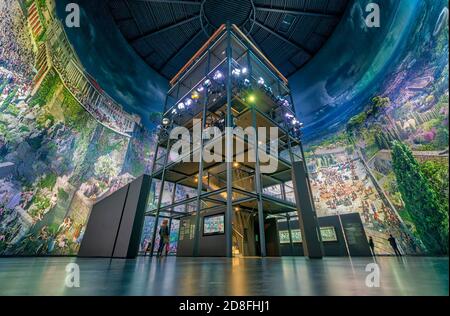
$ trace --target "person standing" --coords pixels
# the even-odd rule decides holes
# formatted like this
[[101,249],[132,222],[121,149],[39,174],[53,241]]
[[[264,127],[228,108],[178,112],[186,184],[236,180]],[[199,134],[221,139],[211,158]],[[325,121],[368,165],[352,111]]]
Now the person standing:
[[159,231],[160,240],[159,247],[157,255],[159,256],[163,256],[162,255],[164,248],[166,248],[166,257],[168,254],[168,249],[166,245],[169,243],[169,238],[170,232],[168,226],[168,221],[167,219],[163,220],[163,221]]
[[401,256],[401,254],[399,250],[397,245],[396,240],[392,235],[391,233],[390,236],[388,239],[389,242],[394,251],[396,256]]
[[369,240],[369,242],[368,242],[371,249],[372,255],[375,256],[374,246],[374,242],[372,237],[370,235]]

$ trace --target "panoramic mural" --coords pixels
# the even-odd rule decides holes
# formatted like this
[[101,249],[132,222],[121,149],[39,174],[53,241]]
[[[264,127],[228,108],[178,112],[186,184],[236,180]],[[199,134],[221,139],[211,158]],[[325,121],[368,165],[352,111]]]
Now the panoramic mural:
[[[354,1],[329,42],[309,64],[289,79],[300,118],[304,124],[305,148],[317,214],[321,216],[359,212],[368,236],[374,238],[376,254],[393,254],[388,239],[391,234],[397,239],[402,252],[410,254],[448,254],[448,2],[441,0],[409,0],[402,7],[397,0],[384,0],[382,8],[382,27],[377,30],[368,30],[360,20],[367,1]],[[59,19],[67,2],[46,0],[0,1],[0,255],[73,255],[77,253],[92,205],[140,175],[150,173],[155,139],[154,130],[162,106],[166,81],[157,78],[155,73],[129,52],[110,48],[115,41],[125,40],[113,32],[99,34],[98,29],[109,29],[111,21],[97,19],[91,24],[83,25],[80,32],[65,29]],[[140,250],[145,250],[152,236],[155,219],[146,217]],[[171,223],[170,251],[176,252],[179,222],[175,220]],[[90,10],[83,10],[84,16],[98,12],[97,1],[89,1]],[[175,195],[185,196],[192,193],[176,189]],[[101,41],[101,51],[90,41]],[[169,188],[162,199],[170,198]],[[149,203],[156,203],[152,195]]]
[[108,95],[81,65],[67,38],[63,27],[54,16],[53,8],[47,1],[0,1],[0,40],[1,44],[0,69],[0,255],[69,255],[77,253],[92,205],[98,200],[110,194],[139,175],[151,172],[153,134],[142,124],[139,116],[128,113]]
[[[331,109],[324,116],[331,116],[328,133],[324,135],[322,130],[307,128],[304,133],[307,140],[306,151],[318,216],[359,212],[366,229],[366,234],[374,239],[376,254],[394,253],[387,240],[391,234],[398,240],[403,252],[410,254],[448,254],[448,144],[449,140],[448,121],[448,10],[446,1],[408,1],[401,5],[387,1],[385,5],[392,5],[391,11],[402,21],[393,22],[385,37],[390,39],[389,46],[397,48],[394,52],[380,51],[375,63],[366,70],[361,78],[352,82],[350,91],[342,84],[341,90],[329,87],[333,82],[324,83],[330,90],[315,91],[314,99],[328,99],[322,106]],[[362,25],[355,25],[353,14],[359,8],[356,3],[348,14],[347,21],[341,26],[351,33],[364,34]],[[357,69],[337,74],[348,82],[350,77],[357,76]],[[409,17],[407,25],[400,31],[395,28],[404,21],[405,16]],[[306,102],[313,97],[307,93],[298,97]],[[376,79],[367,80],[368,75]],[[331,90],[337,96],[331,97]],[[382,68],[381,75],[376,72]]]

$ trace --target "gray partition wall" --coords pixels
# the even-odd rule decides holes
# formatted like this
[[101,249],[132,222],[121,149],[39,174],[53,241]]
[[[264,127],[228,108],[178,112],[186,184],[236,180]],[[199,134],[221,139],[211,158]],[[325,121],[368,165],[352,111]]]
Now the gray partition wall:
[[150,187],[150,177],[147,175],[143,175],[120,189],[109,196],[99,201],[93,206],[80,248],[78,255],[80,257],[100,257],[123,258],[133,258],[137,256],[144,219],[145,210]]
[[317,258],[319,259],[323,257],[323,251],[322,244],[317,217],[314,206],[305,164],[303,161],[293,161],[292,172],[292,179],[294,187],[294,191],[297,204],[297,209],[299,221],[299,225],[303,236],[303,245],[304,255],[310,258]]

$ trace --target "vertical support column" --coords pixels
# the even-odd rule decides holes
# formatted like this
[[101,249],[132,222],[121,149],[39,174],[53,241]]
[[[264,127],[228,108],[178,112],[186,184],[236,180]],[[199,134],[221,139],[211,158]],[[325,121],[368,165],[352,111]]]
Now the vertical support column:
[[264,214],[262,196],[262,190],[261,177],[259,155],[259,140],[257,128],[256,123],[256,110],[254,106],[251,107],[252,117],[252,126],[255,132],[255,136],[253,140],[254,141],[255,159],[255,177],[257,198],[258,216],[258,222],[260,242],[260,249],[261,257],[265,257],[266,255],[265,230],[264,232]]
[[158,197],[157,212],[155,218],[155,222],[153,230],[152,237],[151,251],[150,256],[153,256],[154,248],[156,237],[157,228],[159,219],[159,216],[162,200],[164,190],[165,180],[166,167],[170,151],[170,137],[168,137],[166,149],[166,155],[165,153],[164,163],[161,180],[161,186],[160,191]]
[[[208,91],[207,87],[204,91],[204,99],[202,112],[202,116],[200,138],[199,168],[198,181],[196,206],[197,210],[195,222],[196,222],[195,231],[193,252],[193,256],[199,256],[200,254],[199,250],[200,234],[200,222],[201,214],[200,216],[201,204],[201,193],[203,189],[203,170],[204,166],[203,157],[204,142],[203,137],[203,133],[205,128],[206,120],[206,116],[208,100]],[[208,48],[207,67],[206,65],[205,75],[209,74],[210,62],[210,51]]]
[[294,255],[294,249],[293,244],[292,233],[290,223],[290,217],[289,213],[286,213],[287,225],[289,237],[290,244],[291,254]]
[[232,175],[233,145],[233,135],[232,131],[233,125],[233,118],[231,108],[232,104],[232,82],[231,80],[232,64],[231,30],[231,24],[227,21],[227,82],[226,86],[227,92],[226,128],[226,162],[227,194],[227,199],[225,219],[226,257],[232,257],[232,218],[233,214],[232,199],[232,183],[233,179]]

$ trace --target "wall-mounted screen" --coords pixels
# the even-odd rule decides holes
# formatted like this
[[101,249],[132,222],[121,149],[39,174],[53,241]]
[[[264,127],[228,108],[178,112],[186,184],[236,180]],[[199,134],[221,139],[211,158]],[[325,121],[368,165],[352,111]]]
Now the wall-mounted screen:
[[[295,243],[301,243],[302,241],[302,237],[300,229],[292,229],[291,232],[292,242]],[[285,244],[290,243],[289,235],[289,231],[287,230],[282,230],[280,231],[279,232],[279,238],[280,244]]]
[[224,234],[224,214],[220,214],[216,215],[208,216],[204,217],[203,234],[203,235],[207,235]]
[[291,232],[292,238],[292,242],[295,243],[302,243],[302,235],[300,229],[293,229]]
[[337,237],[336,232],[334,227],[330,226],[331,227],[321,227],[320,230],[323,243],[324,242],[328,242],[337,241]]
[[285,244],[290,243],[289,235],[289,231],[287,230],[282,230],[280,231],[279,232],[279,240],[280,244]]

